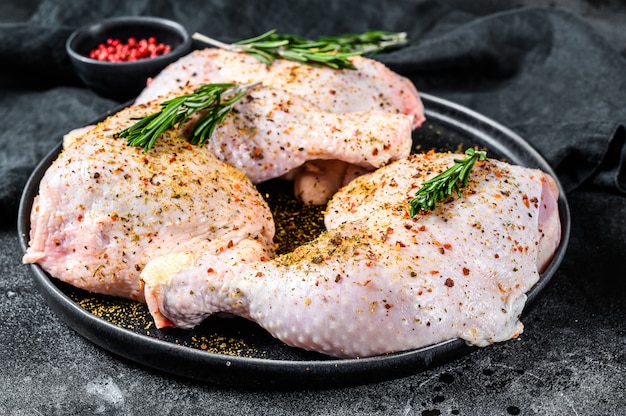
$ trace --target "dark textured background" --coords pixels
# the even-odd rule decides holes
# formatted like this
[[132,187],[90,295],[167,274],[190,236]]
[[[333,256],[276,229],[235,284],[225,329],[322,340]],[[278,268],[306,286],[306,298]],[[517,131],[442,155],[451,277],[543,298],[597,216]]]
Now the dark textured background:
[[[398,1],[384,7],[377,1],[268,2],[73,1],[56,0],[43,2],[1,2],[0,9],[0,207],[3,214],[0,235],[0,351],[1,365],[0,415],[62,415],[85,414],[126,415],[176,414],[463,415],[542,414],[625,415],[626,375],[626,282],[620,261],[625,253],[626,218],[624,126],[626,122],[626,6],[621,1],[512,1],[504,11],[500,1],[461,2],[462,11],[430,1]],[[120,14],[155,14],[170,17],[195,30],[225,38],[243,38],[276,26],[280,31],[309,35],[372,29],[407,30],[419,44],[380,59],[412,79],[420,90],[459,102],[497,120],[522,135],[548,159],[566,187],[572,214],[572,234],[569,249],[560,270],[524,321],[527,329],[518,340],[497,344],[405,379],[325,391],[259,392],[196,383],[161,374],[116,357],[84,340],[56,317],[37,292],[29,270],[21,264],[14,217],[21,188],[33,167],[67,130],[89,121],[115,104],[81,87],[70,69],[61,45],[74,27],[95,19]]]

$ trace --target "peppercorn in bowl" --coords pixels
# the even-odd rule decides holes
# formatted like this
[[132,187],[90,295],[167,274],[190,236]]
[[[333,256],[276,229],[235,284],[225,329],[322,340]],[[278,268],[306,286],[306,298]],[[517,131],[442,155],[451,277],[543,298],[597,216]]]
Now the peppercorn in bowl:
[[146,85],[150,78],[157,74],[170,63],[191,52],[192,40],[183,26],[173,21],[161,18],[145,16],[130,16],[107,19],[81,27],[70,35],[66,43],[66,50],[76,73],[86,86],[102,96],[123,102],[136,97]]

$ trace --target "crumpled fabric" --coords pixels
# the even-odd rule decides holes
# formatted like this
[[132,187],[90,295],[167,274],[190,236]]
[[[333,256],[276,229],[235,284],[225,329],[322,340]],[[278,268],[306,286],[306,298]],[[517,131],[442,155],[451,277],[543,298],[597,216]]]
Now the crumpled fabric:
[[248,38],[274,28],[281,33],[290,33],[312,38],[343,33],[359,33],[371,29],[406,32],[412,43],[404,48],[374,56],[394,70],[411,79],[419,91],[450,100],[470,108],[508,127],[529,142],[552,166],[566,191],[570,192],[583,186],[619,194],[626,193],[625,142],[626,106],[626,60],[586,23],[565,11],[535,7],[514,9],[482,16],[477,16],[452,9],[435,1],[401,0],[382,6],[376,0],[296,2],[284,0],[231,1],[171,0],[147,1],[45,0],[29,21],[17,24],[0,24],[0,204],[3,228],[14,227],[21,192],[30,174],[42,158],[58,144],[63,134],[95,119],[121,103],[99,96],[84,87],[74,73],[65,51],[65,40],[75,28],[103,18],[127,15],[150,15],[178,20],[190,33],[199,32],[227,42]]

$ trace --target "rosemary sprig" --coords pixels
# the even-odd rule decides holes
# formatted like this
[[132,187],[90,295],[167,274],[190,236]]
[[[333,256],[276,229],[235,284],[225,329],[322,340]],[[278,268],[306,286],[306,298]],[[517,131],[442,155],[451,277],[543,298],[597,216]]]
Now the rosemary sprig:
[[293,35],[276,33],[276,30],[271,30],[263,34],[230,44],[222,42],[198,33],[193,33],[193,38],[213,46],[227,50],[248,53],[263,62],[269,65],[277,59],[286,59],[312,65],[319,65],[337,69],[357,69],[348,58],[357,55],[372,54],[402,46],[408,42],[406,32],[397,33],[381,31],[370,31],[360,34],[349,34],[321,37],[316,41]]
[[190,94],[184,95],[167,100],[161,103],[161,110],[153,114],[140,118],[138,122],[118,133],[119,137],[126,138],[128,146],[142,146],[145,152],[152,148],[157,139],[167,130],[174,127],[179,128],[186,122],[191,115],[203,110],[208,110],[206,114],[200,117],[195,124],[190,137],[190,143],[203,146],[212,135],[217,125],[223,122],[235,104],[248,90],[262,84],[259,82],[243,85],[230,83],[212,84],[204,84]]
[[474,166],[477,160],[486,160],[486,153],[481,151],[477,151],[473,148],[468,148],[465,152],[467,157],[460,159],[454,159],[455,164],[434,177],[423,183],[421,188],[415,193],[415,198],[410,201],[410,212],[411,218],[421,211],[434,210],[436,207],[436,202],[444,200],[447,196],[451,195],[453,190],[456,190],[457,195],[461,197],[460,188],[467,186],[471,170]]

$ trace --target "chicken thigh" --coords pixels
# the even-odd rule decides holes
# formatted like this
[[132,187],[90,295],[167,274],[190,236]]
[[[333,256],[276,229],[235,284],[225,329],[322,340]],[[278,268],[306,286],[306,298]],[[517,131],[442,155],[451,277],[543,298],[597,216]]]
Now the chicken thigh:
[[326,220],[327,230],[315,240],[271,261],[239,263],[183,251],[153,259],[141,273],[148,307],[158,327],[172,326],[191,328],[213,313],[226,312],[252,320],[286,344],[339,357],[365,357],[417,348],[457,337],[480,347],[515,337],[524,329],[519,319],[526,300],[526,292],[540,279],[540,273],[552,257],[560,240],[560,223],[557,205],[558,189],[553,179],[542,172],[489,159],[476,165],[461,198],[453,197],[438,206],[435,211],[409,216],[409,203],[421,183],[449,166],[462,155],[429,153],[412,155],[356,179],[339,191],[328,204]]
[[134,106],[119,112],[92,128],[75,131],[66,137],[63,150],[44,175],[32,209],[29,247],[23,258],[24,263],[37,263],[52,276],[75,286],[89,291],[144,301],[143,292],[140,288],[139,273],[152,257],[179,252],[209,254],[238,261],[269,259],[274,255],[274,222],[267,204],[247,177],[240,171],[220,161],[208,149],[191,145],[174,130],[166,132],[151,150],[144,153],[141,148],[126,146],[125,140],[115,138],[115,134],[132,123],[133,119],[157,110],[158,103],[147,106]]

